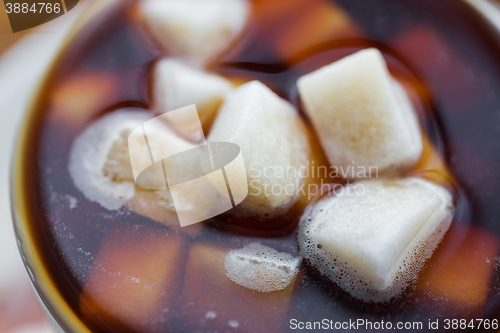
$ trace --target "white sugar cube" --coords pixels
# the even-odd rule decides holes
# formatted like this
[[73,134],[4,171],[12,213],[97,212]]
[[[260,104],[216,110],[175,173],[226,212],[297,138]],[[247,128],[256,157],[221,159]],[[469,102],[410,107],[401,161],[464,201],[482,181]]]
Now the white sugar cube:
[[165,58],[156,65],[154,73],[153,92],[153,103],[156,114],[163,114],[169,111],[195,104],[198,112],[193,118],[192,113],[166,113],[168,120],[181,135],[193,141],[199,141],[204,135],[199,125],[201,120],[201,125],[209,125],[213,119],[222,101],[225,94],[232,88],[232,84],[227,80],[218,75],[205,72],[186,65],[179,61],[169,58]]
[[[344,169],[349,178],[366,177],[367,171],[373,168],[381,175],[400,172],[416,163],[422,152],[422,140],[417,116],[411,103],[402,87],[391,77],[381,53],[376,49],[366,49],[331,64],[300,78],[297,84],[304,107],[313,124],[329,162]],[[354,168],[356,172],[348,172]]]
[[250,10],[247,0],[145,0],[140,3],[140,8],[150,32],[159,44],[174,55],[187,56],[200,61],[205,61],[218,55],[228,47],[236,36],[240,34],[244,27]]
[[299,189],[304,180],[300,173],[305,171],[310,152],[310,148],[307,133],[303,123],[297,112],[292,105],[278,96],[262,83],[258,81],[252,81],[237,88],[226,96],[225,103],[221,106],[208,138],[208,142],[231,142],[237,144],[241,149],[248,181],[248,195],[241,205],[242,209],[254,214],[272,216],[283,212],[296,202],[300,194]]
[[329,196],[321,200],[303,216],[298,237],[302,257],[307,260],[324,275],[355,297],[365,301],[383,302],[397,296],[413,281],[417,278],[419,271],[438,245],[449,227],[454,215],[453,199],[450,193],[441,187],[418,177],[391,181],[368,180],[346,186],[334,196]]

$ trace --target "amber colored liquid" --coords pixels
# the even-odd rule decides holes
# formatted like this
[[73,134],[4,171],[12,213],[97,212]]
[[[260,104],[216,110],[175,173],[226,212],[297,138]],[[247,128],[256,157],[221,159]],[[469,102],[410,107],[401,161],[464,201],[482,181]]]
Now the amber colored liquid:
[[[439,319],[442,331],[445,319],[500,318],[499,272],[494,257],[498,256],[500,233],[500,95],[500,46],[497,35],[478,17],[458,0],[338,0],[335,6],[349,18],[338,26],[332,26],[332,17],[326,9],[330,2],[317,0],[255,0],[253,14],[246,31],[226,54],[210,65],[210,69],[236,81],[260,80],[294,105],[309,123],[301,107],[295,84],[300,76],[366,47],[377,47],[383,52],[391,72],[406,88],[415,104],[428,142],[420,165],[410,172],[440,183],[453,191],[457,204],[457,213],[451,228],[420,275],[418,283],[410,287],[403,298],[384,305],[364,304],[353,299],[316,273],[307,263],[303,263],[293,295],[287,303],[286,313],[272,331],[288,331],[290,319],[313,322],[326,319],[340,322],[360,319],[391,322],[420,321],[428,331],[428,322]],[[169,229],[147,218],[126,210],[108,211],[97,204],[89,202],[74,186],[67,171],[68,154],[75,136],[94,120],[106,113],[122,107],[150,107],[149,87],[152,65],[164,54],[135,20],[133,2],[127,2],[92,25],[70,46],[52,76],[31,137],[30,168],[23,172],[32,185],[28,199],[32,208],[31,227],[39,234],[38,246],[61,293],[78,316],[94,331],[122,331],[130,328],[98,315],[82,311],[81,294],[106,235],[119,229],[130,230],[137,225],[161,232]],[[183,237],[184,252],[201,242],[229,248],[238,248],[255,241],[298,256],[295,231],[306,202],[301,201],[284,217],[267,221],[237,218],[227,214],[204,223],[202,232],[196,237]],[[179,299],[164,321],[151,318],[150,330],[180,332],[229,330],[228,326],[205,324],[178,315],[184,301],[181,296],[184,281],[180,281],[173,292]],[[254,325],[241,323],[237,331],[246,332],[256,330]],[[245,300],[221,299],[232,307],[239,307]],[[262,317],[258,309],[248,314],[249,319]],[[324,157],[319,152],[314,159],[319,164],[324,163]],[[59,105],[71,105],[70,110],[61,110]],[[71,205],[72,197],[78,201],[76,207]],[[197,302],[208,295],[199,294]]]

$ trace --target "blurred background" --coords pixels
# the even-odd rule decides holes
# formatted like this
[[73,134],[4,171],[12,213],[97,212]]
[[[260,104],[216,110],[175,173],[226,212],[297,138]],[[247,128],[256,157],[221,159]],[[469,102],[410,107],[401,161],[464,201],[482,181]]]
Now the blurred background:
[[74,10],[52,21],[37,27],[16,33],[12,33],[3,1],[0,1],[0,210],[1,214],[0,219],[0,333],[33,333],[52,332],[40,307],[25,270],[17,246],[12,224],[9,194],[10,170],[11,158],[14,152],[16,134],[31,95],[38,81],[46,69],[50,60],[77,17],[85,6],[85,2],[79,4]]

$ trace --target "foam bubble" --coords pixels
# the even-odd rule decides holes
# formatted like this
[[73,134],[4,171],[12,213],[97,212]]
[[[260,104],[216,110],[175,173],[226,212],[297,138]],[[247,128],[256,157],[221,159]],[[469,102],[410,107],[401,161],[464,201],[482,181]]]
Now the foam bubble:
[[110,154],[115,144],[123,141],[125,146],[126,138],[131,131],[151,118],[150,114],[141,109],[131,108],[117,111],[105,116],[92,124],[75,140],[69,158],[68,170],[75,186],[81,191],[88,200],[99,203],[103,207],[109,210],[116,210],[133,197],[135,192],[135,186],[133,178],[129,181],[117,181],[113,174],[103,172]]
[[224,263],[227,277],[232,281],[239,285],[261,292],[270,292],[286,289],[295,278],[298,272],[298,267],[300,262],[300,258],[295,258],[290,254],[278,251],[272,248],[263,245],[259,243],[252,243],[242,248],[229,251],[226,255]]
[[75,209],[78,205],[78,200],[74,197],[70,195],[66,195],[66,198],[69,203],[69,208],[71,209]]
[[217,317],[217,313],[213,311],[208,311],[206,314],[205,318],[208,319],[215,319]]
[[[351,185],[339,195],[324,198],[306,211],[301,220],[297,238],[302,258],[307,261],[321,273],[354,297],[364,301],[385,302],[400,295],[417,277],[426,260],[429,259],[451,224],[454,210],[452,196],[444,188],[418,178],[410,178],[393,181],[366,181]],[[349,194],[348,188],[362,183],[365,191],[361,194]]]

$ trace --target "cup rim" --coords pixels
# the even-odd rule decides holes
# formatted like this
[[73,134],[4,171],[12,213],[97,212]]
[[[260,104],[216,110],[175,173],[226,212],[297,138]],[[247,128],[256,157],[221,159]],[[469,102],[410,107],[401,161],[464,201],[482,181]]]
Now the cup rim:
[[30,133],[35,123],[35,116],[39,107],[38,103],[42,98],[47,89],[47,82],[51,79],[59,61],[65,53],[74,39],[82,33],[84,29],[107,11],[112,10],[113,5],[121,0],[88,0],[90,2],[72,26],[59,46],[55,55],[47,67],[36,87],[30,99],[17,134],[10,170],[10,189],[11,211],[16,239],[23,263],[35,292],[45,311],[61,330],[68,332],[91,332],[89,328],[80,320],[60,293],[55,283],[50,277],[49,271],[45,265],[41,254],[37,250],[35,245],[36,234],[26,226],[30,215],[27,200],[25,200],[28,186],[24,171],[27,167],[25,156],[28,152]]
[[[10,171],[10,190],[11,208],[15,234],[20,253],[32,285],[40,301],[51,318],[61,329],[67,332],[91,332],[81,319],[77,316],[60,293],[54,281],[51,280],[48,268],[43,264],[44,260],[35,245],[36,234],[26,226],[30,214],[26,198],[28,186],[24,171],[28,166],[25,158],[29,145],[29,135],[36,122],[36,114],[39,106],[37,102],[41,100],[47,90],[47,84],[51,79],[59,61],[77,36],[79,36],[86,27],[100,17],[104,15],[106,11],[112,10],[115,3],[122,2],[118,0],[88,0],[92,1],[77,20],[60,45],[55,56],[47,67],[30,100],[17,135]],[[493,0],[460,0],[484,20],[500,35],[500,1],[496,7]]]

